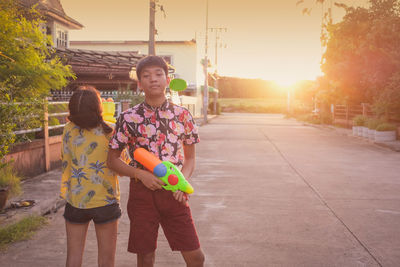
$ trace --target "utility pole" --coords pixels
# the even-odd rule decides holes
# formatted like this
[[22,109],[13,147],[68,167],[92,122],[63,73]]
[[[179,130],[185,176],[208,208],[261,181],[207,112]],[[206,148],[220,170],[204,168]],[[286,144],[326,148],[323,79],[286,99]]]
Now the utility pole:
[[[212,32],[215,31],[215,74],[216,74],[215,78],[215,82],[214,86],[217,90],[218,88],[218,72],[217,68],[218,64],[218,46],[220,43],[220,33],[223,31],[227,32],[227,28],[221,27],[212,27],[208,29]],[[213,107],[214,114],[217,114],[217,110],[218,94],[217,92],[214,92],[214,96]]]
[[227,30],[227,28],[223,27],[212,27],[208,29],[212,32],[216,31],[215,32],[215,66],[216,71],[217,73],[218,59],[218,45],[220,45],[220,33],[224,31],[225,33]]
[[208,102],[208,0],[206,0],[206,15],[205,40],[205,50],[204,67],[204,71],[205,77],[203,95],[203,121],[205,125],[207,122]]
[[155,55],[155,11],[156,7],[155,2],[157,0],[150,0],[150,13],[149,32],[149,38],[148,51],[148,55]]

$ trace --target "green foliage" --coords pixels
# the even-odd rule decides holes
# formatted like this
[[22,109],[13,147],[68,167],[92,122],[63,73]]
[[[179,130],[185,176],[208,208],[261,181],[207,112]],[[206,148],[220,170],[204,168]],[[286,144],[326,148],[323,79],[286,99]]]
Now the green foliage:
[[20,182],[21,178],[17,175],[13,168],[13,165],[10,163],[2,163],[0,167],[0,188],[8,188],[9,190],[9,194],[12,196],[16,196],[20,194],[21,194],[21,189]]
[[11,244],[11,243],[19,241],[26,240],[32,237],[34,233],[44,225],[47,224],[47,219],[42,216],[30,216],[23,219],[16,223],[0,228],[0,249],[2,250],[6,249],[7,245]]
[[390,123],[383,123],[381,124],[380,124],[376,127],[376,131],[394,131],[396,130],[396,126]]
[[358,115],[353,118],[353,125],[356,126],[366,126],[366,125],[368,118],[366,116],[360,115]]
[[141,94],[137,95],[134,95],[132,96],[130,106],[134,106],[138,104],[143,102],[145,98],[145,96]]
[[313,124],[321,124],[321,121],[319,117],[314,114],[313,114],[307,113],[309,114],[304,114],[297,116],[296,115],[296,119],[302,121]]
[[230,77],[220,77],[218,81],[219,98],[273,98],[286,97],[286,90],[284,90],[273,82],[260,79],[250,79]]
[[[213,101],[211,102],[210,102],[208,106],[208,110],[209,114],[214,114],[214,101]],[[220,115],[221,113],[221,108],[220,103],[221,102],[217,101],[216,106],[216,115]]]
[[330,126],[333,122],[332,115],[329,113],[324,112],[320,114],[320,118],[321,124],[330,124]]
[[8,152],[10,144],[15,141],[15,137],[12,132],[20,127],[24,129],[39,127],[43,117],[42,106],[44,98],[49,95],[50,89],[59,89],[65,86],[68,82],[68,78],[75,78],[69,66],[64,66],[59,58],[53,54],[49,46],[51,43],[50,38],[42,33],[39,26],[42,22],[39,17],[36,11],[21,9],[13,0],[2,0],[0,3],[0,27],[1,31],[0,40],[0,114],[2,120],[0,126],[0,160]]
[[393,116],[400,116],[400,71],[392,76],[389,83],[375,99],[373,106],[373,111],[379,116],[387,116],[389,111],[394,113]]
[[[341,22],[334,24],[330,23],[326,24],[326,51],[323,56],[322,65],[322,69],[331,86],[333,93],[339,101],[343,101],[349,104],[354,103],[367,102],[371,103],[376,99],[380,99],[384,91],[389,90],[386,95],[392,95],[400,90],[398,81],[392,86],[392,90],[389,89],[392,78],[400,74],[400,56],[398,49],[400,25],[399,0],[370,0],[370,7],[366,8],[350,8],[344,5],[340,5],[345,9],[346,14]],[[382,103],[393,102],[394,98],[383,97]]]
[[219,101],[221,108],[221,112],[238,112],[261,113],[283,113],[287,110],[286,103],[286,99],[271,99],[249,98],[245,99],[241,98],[220,98]]
[[332,117],[330,113],[325,113],[325,112],[317,114],[311,113],[307,112],[309,113],[300,113],[292,115],[291,117],[293,117],[300,121],[302,121],[313,124],[319,124],[332,125],[333,121],[332,122]]
[[49,114],[54,113],[68,112],[68,105],[67,103],[63,104],[65,103],[61,104],[52,104],[48,105],[48,112]]
[[378,126],[378,125],[382,124],[382,121],[379,119],[375,118],[371,118],[367,120],[367,126],[369,129],[376,130],[376,129]]

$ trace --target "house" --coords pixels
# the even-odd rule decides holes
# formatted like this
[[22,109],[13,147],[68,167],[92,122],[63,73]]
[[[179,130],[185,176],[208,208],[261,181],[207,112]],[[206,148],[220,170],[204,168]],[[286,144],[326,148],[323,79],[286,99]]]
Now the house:
[[[156,41],[156,54],[163,57],[168,63],[174,67],[174,77],[184,79],[188,83],[188,87],[184,92],[185,96],[181,96],[182,104],[188,107],[195,116],[200,116],[201,112],[201,92],[199,88],[200,83],[198,82],[199,72],[201,71],[200,61],[198,57],[197,44],[195,40],[188,41]],[[70,48],[77,49],[82,49],[96,51],[117,51],[120,53],[126,53],[130,51],[136,51],[140,54],[147,54],[148,50],[148,41],[70,41]]]
[[[115,91],[121,89],[125,89],[129,91],[136,89],[136,82],[131,75],[135,67],[138,60],[145,56],[133,51],[125,52],[95,51],[75,49],[70,48],[69,30],[80,30],[84,26],[66,14],[59,0],[19,0],[19,3],[25,7],[29,8],[34,6],[44,18],[45,23],[41,27],[43,32],[50,36],[57,55],[61,57],[64,63],[70,65],[73,71],[76,75],[77,79],[71,80],[66,89],[67,92],[73,90],[80,85],[89,84],[93,85],[101,91]],[[59,90],[52,93],[60,95]]]
[[67,16],[59,0],[19,0],[19,3],[25,7],[29,8],[35,6],[37,10],[41,13],[45,21],[45,25],[42,25],[42,29],[44,33],[51,36],[53,42],[53,46],[57,48],[68,48],[69,44],[69,37],[68,30],[81,30],[84,26],[77,21],[72,18]]

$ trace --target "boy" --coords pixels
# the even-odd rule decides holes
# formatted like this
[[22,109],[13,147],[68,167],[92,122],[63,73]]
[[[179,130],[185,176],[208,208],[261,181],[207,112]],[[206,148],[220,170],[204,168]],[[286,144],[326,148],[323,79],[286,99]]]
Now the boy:
[[191,177],[195,164],[195,143],[199,142],[197,128],[190,113],[186,109],[168,102],[165,93],[170,80],[168,76],[168,67],[165,61],[157,56],[147,56],[138,62],[136,71],[138,79],[138,86],[145,92],[145,101],[122,113],[117,121],[114,135],[110,142],[110,148],[107,163],[109,167],[121,175],[131,177],[129,198],[127,210],[131,222],[128,251],[137,254],[137,266],[154,266],[158,230],[160,223],[172,250],[180,251],[185,261],[188,266],[204,266],[204,255],[201,249],[191,214],[186,193],[179,191],[173,193],[162,188],[163,182],[134,160],[128,165],[119,158],[123,149],[128,145],[130,155],[132,159],[135,148],[142,147],[153,153],[163,161],[167,160],[180,167],[183,174],[187,179]]

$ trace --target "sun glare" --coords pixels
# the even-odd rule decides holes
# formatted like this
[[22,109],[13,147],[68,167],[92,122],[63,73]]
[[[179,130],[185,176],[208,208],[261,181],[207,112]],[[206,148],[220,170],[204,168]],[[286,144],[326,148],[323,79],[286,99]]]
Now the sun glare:
[[287,78],[273,79],[274,82],[278,85],[282,87],[288,87],[292,86],[299,81],[301,80],[297,79],[296,79],[288,77]]

